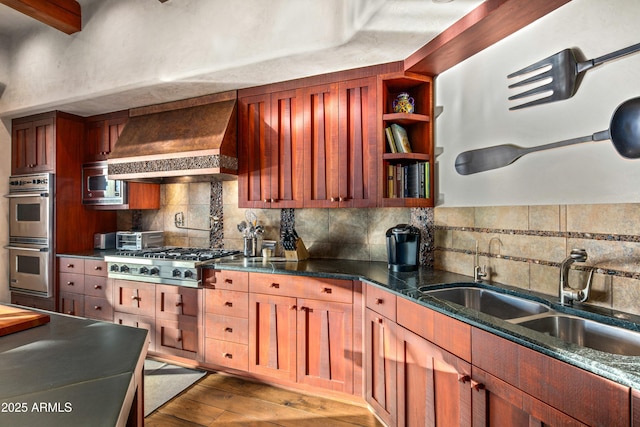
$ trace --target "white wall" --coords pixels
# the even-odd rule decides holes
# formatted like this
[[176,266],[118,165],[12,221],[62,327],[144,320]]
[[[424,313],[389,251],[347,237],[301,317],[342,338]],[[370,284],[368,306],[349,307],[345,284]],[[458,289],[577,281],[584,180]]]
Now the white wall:
[[514,111],[507,110],[514,104],[506,99],[515,92],[508,88],[508,74],[566,48],[577,47],[590,59],[639,42],[640,3],[636,0],[574,0],[544,18],[438,76],[436,84],[436,104],[444,107],[444,111],[436,121],[436,145],[443,148],[443,154],[438,157],[440,206],[473,206],[639,202],[640,198],[640,160],[627,160],[618,155],[610,141],[595,142],[526,155],[505,168],[464,176],[455,172],[454,161],[459,152],[500,144],[513,144],[528,147],[591,134],[608,128],[611,117],[617,106],[626,100],[640,96],[640,53],[609,63],[588,71],[576,95],[572,99]]
[[[6,194],[8,191],[8,181],[6,177],[10,176],[11,162],[10,158],[11,148],[9,121],[3,119],[0,123],[0,152],[5,153],[0,158],[0,194]],[[8,286],[9,280],[8,255],[8,251],[1,249],[0,253],[5,255],[0,257],[0,302],[8,302],[10,298]],[[8,40],[0,36],[0,99],[2,98],[5,86],[8,81]],[[8,242],[9,231],[8,230],[8,199],[2,197],[0,200],[0,248],[4,247]]]

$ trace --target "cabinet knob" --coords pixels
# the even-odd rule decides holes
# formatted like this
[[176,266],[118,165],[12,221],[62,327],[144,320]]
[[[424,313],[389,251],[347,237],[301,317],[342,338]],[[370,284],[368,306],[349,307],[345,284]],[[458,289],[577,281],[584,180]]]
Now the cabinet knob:
[[222,352],[222,356],[225,358],[232,359],[233,357],[231,353],[225,353],[227,352],[223,353]]
[[338,199],[339,202],[342,202],[347,200],[346,197],[344,197],[340,196]]
[[74,268],[74,264],[67,264],[67,268]]
[[381,318],[377,318],[375,319],[377,323],[381,324],[383,323],[383,319]]
[[331,294],[332,292],[332,288],[326,288],[326,287],[321,290],[322,294],[323,293]]
[[95,265],[94,270],[98,271],[102,270],[102,267],[100,266],[96,266]]
[[375,300],[375,304],[377,305],[381,305],[383,303],[383,299],[380,298],[376,298]]
[[226,278],[224,282],[228,284],[233,284],[233,280],[231,279]]
[[280,287],[279,283],[271,283],[270,287],[273,288],[278,289]]
[[225,330],[225,332],[232,333],[233,331],[234,330],[230,327],[226,327]]
[[336,202],[337,200],[337,198],[333,197],[331,197],[330,200],[332,202]]
[[68,284],[66,285],[70,286],[74,286],[74,282],[70,281],[66,283]]
[[458,381],[464,383],[465,383],[471,380],[471,378],[469,375],[465,374],[458,374]]
[[471,380],[471,389],[478,391],[483,390],[485,387],[485,385],[481,383],[479,383],[473,380]]
[[298,306],[294,305],[290,307],[291,310],[295,310],[298,308],[296,307]]
[[94,285],[94,289],[95,289],[97,290],[102,288],[102,286],[100,285]]
[[94,306],[94,310],[100,310],[103,309],[99,306]]
[[263,200],[264,203],[268,203],[270,201],[266,198],[264,199]]
[[224,305],[228,307],[232,307],[233,305],[233,303],[229,301],[225,302]]

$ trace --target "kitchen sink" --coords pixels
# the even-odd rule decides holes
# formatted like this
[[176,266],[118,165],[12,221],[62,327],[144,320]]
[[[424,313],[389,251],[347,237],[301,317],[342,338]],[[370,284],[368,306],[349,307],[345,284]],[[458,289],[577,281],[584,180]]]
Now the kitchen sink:
[[454,303],[504,320],[524,317],[548,312],[549,308],[541,303],[483,288],[461,286],[460,287],[429,290],[425,287],[419,288],[422,294],[431,296],[438,299]]
[[530,329],[547,334],[573,344],[613,354],[632,356],[640,356],[640,333],[587,319],[563,315],[550,315],[525,321],[517,324]]

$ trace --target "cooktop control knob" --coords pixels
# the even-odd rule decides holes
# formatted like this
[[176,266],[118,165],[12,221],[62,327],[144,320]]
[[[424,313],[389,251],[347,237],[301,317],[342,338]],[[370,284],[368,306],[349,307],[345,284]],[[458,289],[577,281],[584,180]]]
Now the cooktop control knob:
[[149,269],[147,267],[143,266],[144,267],[140,267],[139,272],[141,274],[147,274],[149,273]]
[[120,271],[124,273],[128,273],[130,269],[129,268],[128,266],[124,265],[120,267]]
[[189,270],[185,270],[184,273],[184,277],[187,278],[193,278],[193,272]]
[[118,265],[117,264],[113,264],[112,266],[111,264],[110,271],[114,272],[118,272],[120,269]]
[[172,276],[175,277],[180,277],[181,275],[181,271],[178,269],[174,269],[172,273]]
[[159,269],[156,267],[152,267],[149,272],[150,275],[159,275]]

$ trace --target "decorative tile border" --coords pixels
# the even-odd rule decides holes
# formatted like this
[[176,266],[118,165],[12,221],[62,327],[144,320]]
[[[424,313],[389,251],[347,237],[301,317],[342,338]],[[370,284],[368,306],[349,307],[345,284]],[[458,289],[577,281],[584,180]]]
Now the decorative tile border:
[[[466,227],[434,226],[434,230],[455,231],[461,231],[483,233],[546,237],[554,237],[619,242],[640,243],[640,236],[636,235],[619,235],[599,233],[575,232],[562,232],[527,230],[497,229],[484,228]],[[559,268],[561,263],[522,257],[518,257],[499,254],[494,254],[486,252],[478,252],[479,256],[490,258],[503,259],[511,261],[555,267]],[[640,273],[611,269],[596,268],[595,272],[601,274],[640,280]],[[439,246],[434,248],[435,251],[461,253],[469,255],[475,255],[475,251],[465,249],[461,249],[442,247]],[[573,268],[584,271],[589,271],[591,267],[574,264]]]
[[223,197],[223,193],[222,182],[211,182],[210,193],[210,216],[217,219],[217,221],[212,221],[212,227],[209,238],[211,248],[224,248],[224,232]]

